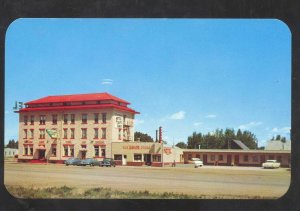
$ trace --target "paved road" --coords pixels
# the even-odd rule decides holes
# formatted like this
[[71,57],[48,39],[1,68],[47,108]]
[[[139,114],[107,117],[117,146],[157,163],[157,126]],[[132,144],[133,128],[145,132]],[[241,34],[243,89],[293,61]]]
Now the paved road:
[[125,167],[117,166],[116,168],[104,167],[93,167],[67,166],[56,164],[33,164],[11,163],[5,163],[4,185],[36,187],[64,186],[62,185],[73,186],[82,189],[97,187],[108,187],[115,189],[126,191],[135,190],[146,190],[156,192],[169,192],[211,196],[221,196],[227,198],[243,198],[254,197],[277,198],[283,195],[288,189],[290,182],[290,171],[287,169],[263,169],[255,167],[225,167],[205,166],[197,169],[190,167],[162,167]]

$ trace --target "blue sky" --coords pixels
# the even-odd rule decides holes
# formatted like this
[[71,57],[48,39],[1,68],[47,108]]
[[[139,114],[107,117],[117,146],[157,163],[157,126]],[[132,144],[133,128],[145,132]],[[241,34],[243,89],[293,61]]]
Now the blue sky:
[[18,19],[11,24],[6,32],[5,53],[5,144],[10,139],[18,139],[18,114],[13,112],[14,102],[19,101],[25,102],[50,95],[108,92],[132,103],[130,107],[142,113],[136,116],[136,131],[141,131],[155,137],[155,130],[162,125],[165,139],[169,144],[185,141],[194,131],[205,133],[221,128],[231,128],[251,131],[258,137],[260,147],[265,141],[278,134],[288,137],[291,124],[291,35],[289,29],[283,22],[273,19],[135,19]]

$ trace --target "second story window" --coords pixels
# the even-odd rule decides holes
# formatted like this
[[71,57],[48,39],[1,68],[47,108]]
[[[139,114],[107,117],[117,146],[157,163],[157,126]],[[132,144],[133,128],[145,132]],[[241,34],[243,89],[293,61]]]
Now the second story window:
[[94,115],[94,123],[96,123],[96,125],[99,121],[99,115],[100,114],[96,113]]
[[57,122],[57,114],[53,114],[55,115],[52,115],[52,124],[55,124],[56,126]]
[[75,114],[71,114],[71,124],[75,124]]
[[81,129],[82,131],[82,139],[86,139],[87,137],[87,128],[83,128]]
[[40,132],[40,139],[45,139],[45,129],[41,129],[39,130]]
[[107,114],[106,113],[102,113],[102,123],[104,123],[105,125],[107,118]]
[[28,121],[28,116],[26,116],[28,115],[24,116],[24,124],[27,125]]
[[46,121],[45,115],[40,115],[40,125],[45,125],[45,119]]
[[27,129],[24,129],[24,139],[27,139]]
[[64,121],[63,119],[64,123],[64,124],[68,124],[68,114],[64,114],[63,117]]
[[87,122],[87,114],[82,114],[82,124],[86,124]]
[[74,139],[75,137],[75,129],[73,128],[71,128],[71,137],[69,138]]
[[98,128],[94,128],[94,139],[98,139]]
[[63,130],[64,132],[64,136],[63,134],[64,139],[67,139],[67,128],[64,128]]
[[34,115],[31,115],[30,118],[30,124],[33,125],[34,123]]
[[34,137],[34,129],[30,129],[30,138],[33,139]]
[[102,133],[102,137],[100,138],[105,139],[106,139],[106,128],[103,128],[101,129]]

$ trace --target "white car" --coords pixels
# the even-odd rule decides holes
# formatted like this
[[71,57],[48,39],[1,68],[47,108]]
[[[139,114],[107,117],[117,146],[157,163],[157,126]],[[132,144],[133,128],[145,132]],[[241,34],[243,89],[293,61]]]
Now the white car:
[[279,168],[280,167],[280,163],[278,162],[276,161],[278,160],[267,160],[266,162],[262,164],[262,167],[265,168]]
[[201,168],[203,165],[203,161],[199,158],[192,158],[193,164],[194,162],[194,167],[197,168],[200,166]]

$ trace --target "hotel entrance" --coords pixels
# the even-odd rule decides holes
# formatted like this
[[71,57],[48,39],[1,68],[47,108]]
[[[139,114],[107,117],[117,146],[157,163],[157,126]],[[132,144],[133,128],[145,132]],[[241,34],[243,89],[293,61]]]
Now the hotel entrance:
[[144,159],[145,165],[151,165],[151,154],[145,154],[143,155]]
[[39,149],[38,152],[38,159],[40,160],[44,160],[45,158],[45,149]]

